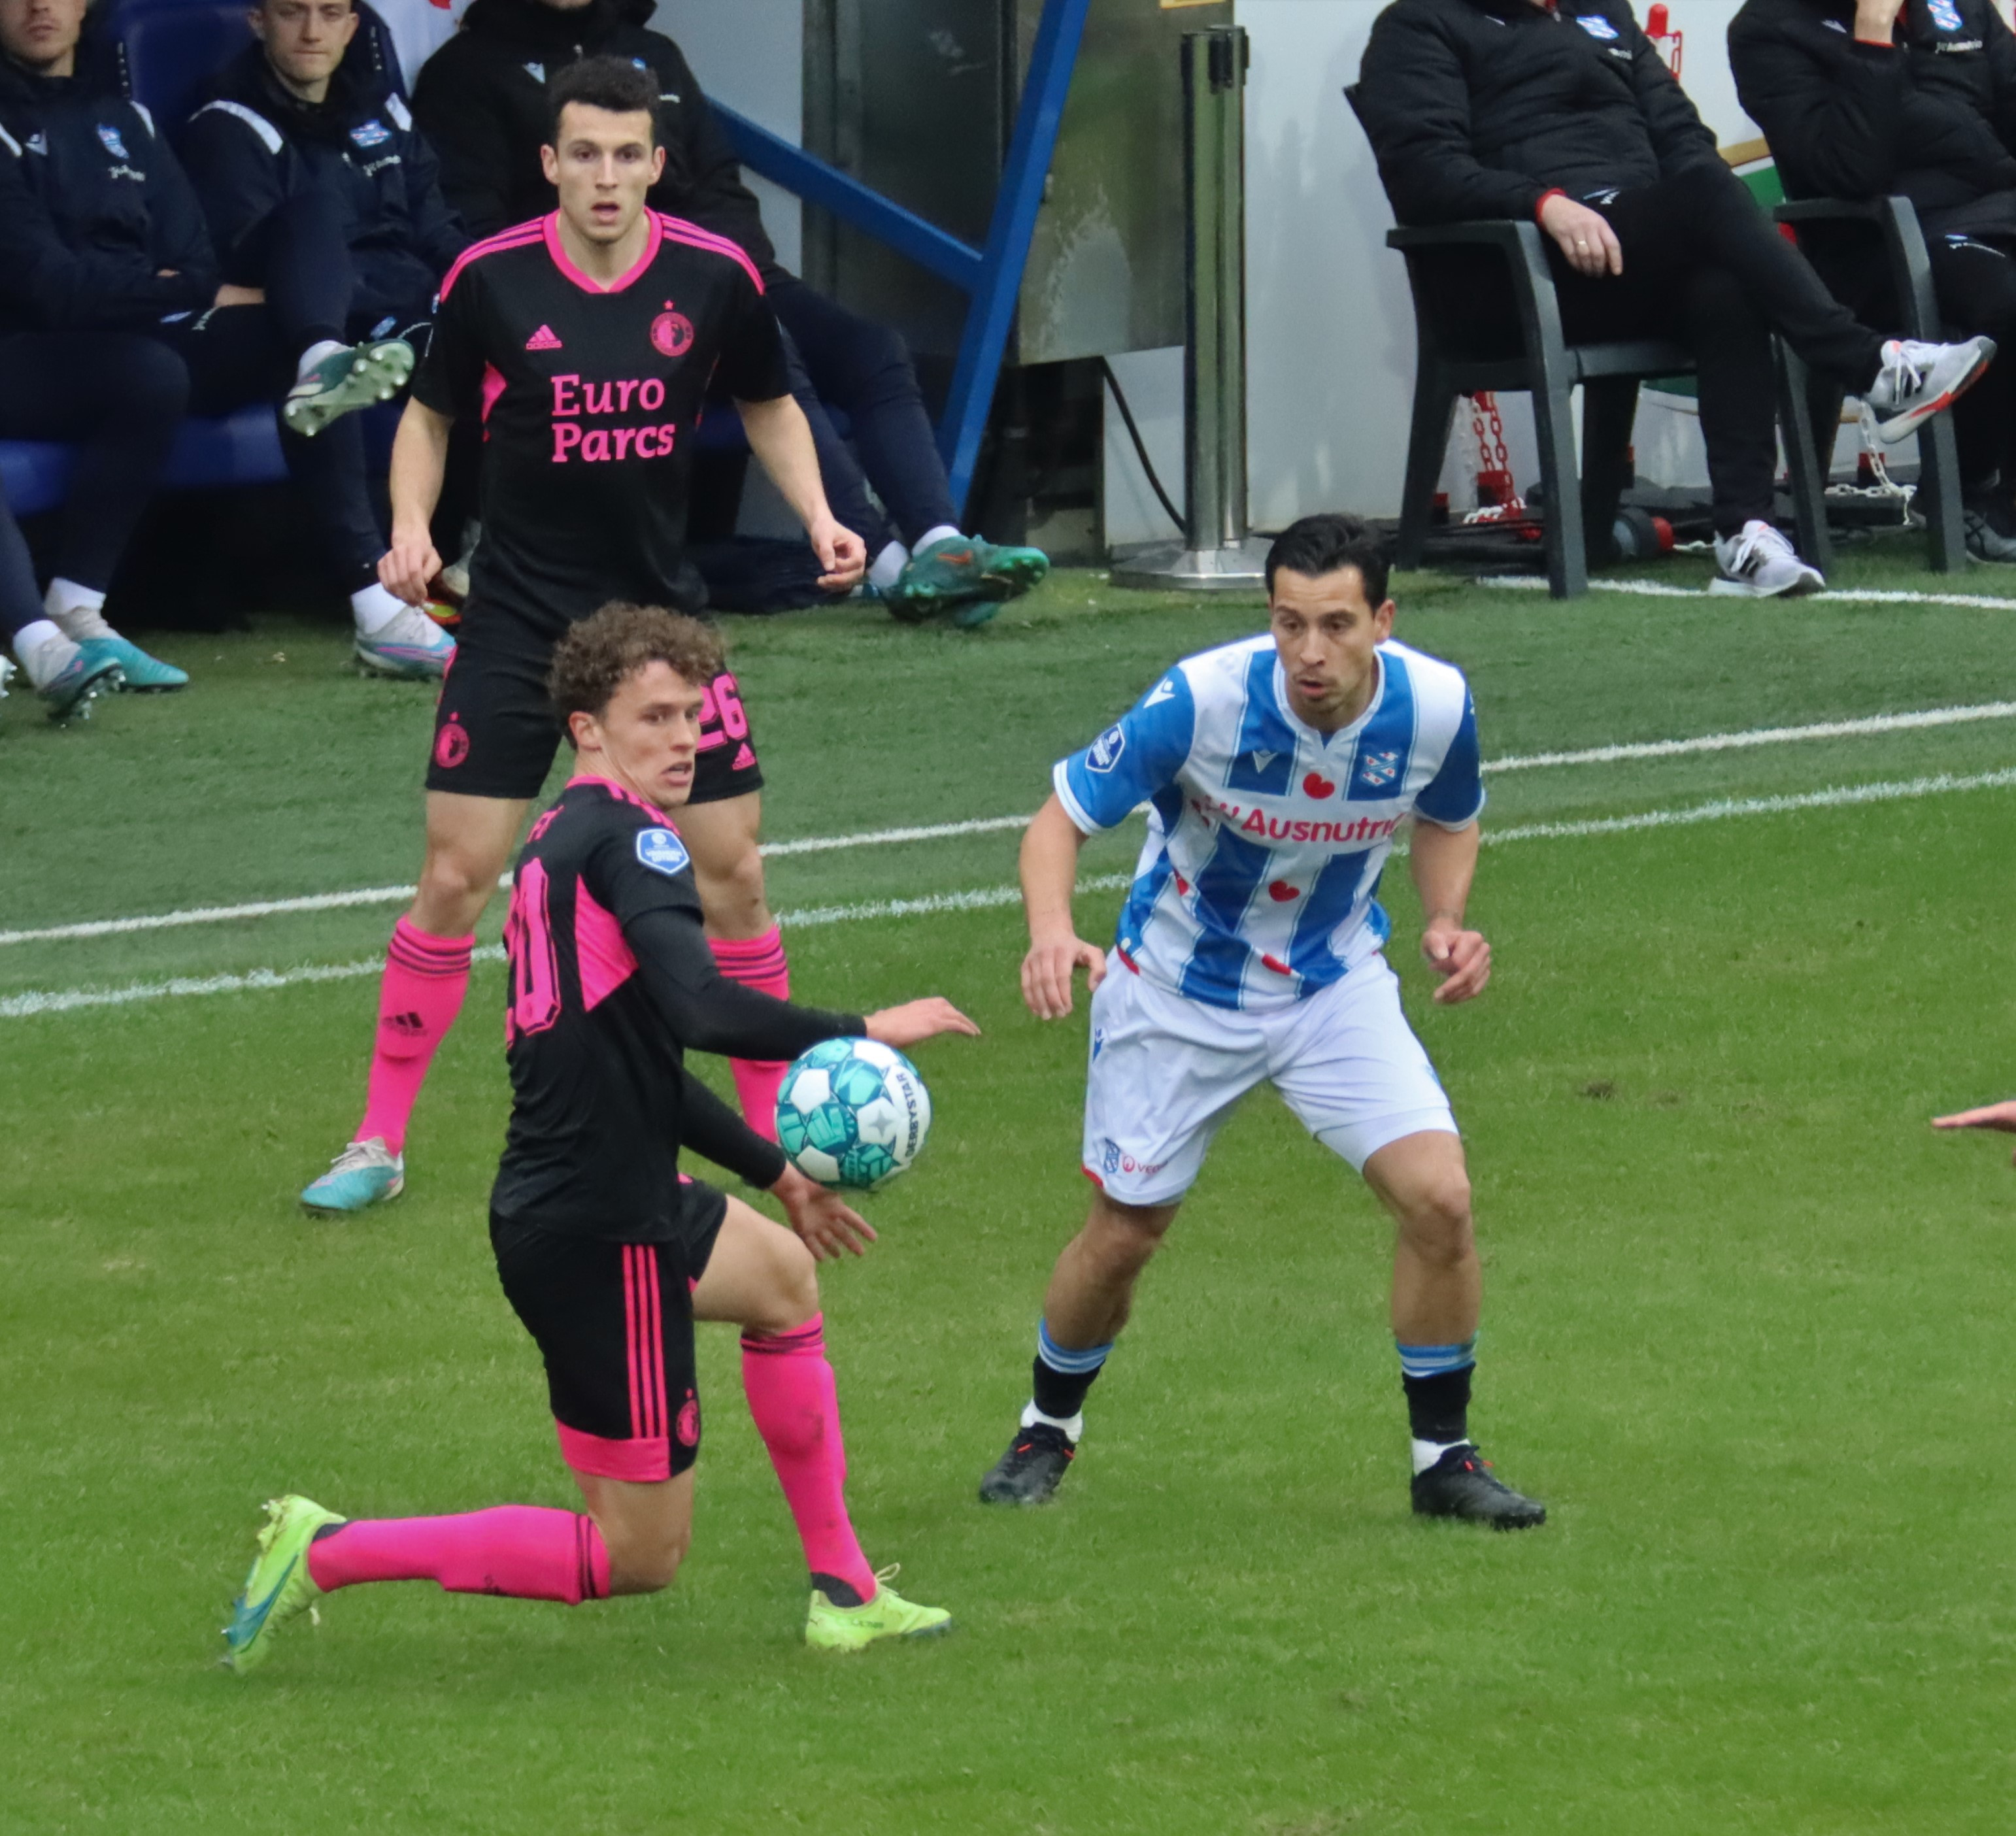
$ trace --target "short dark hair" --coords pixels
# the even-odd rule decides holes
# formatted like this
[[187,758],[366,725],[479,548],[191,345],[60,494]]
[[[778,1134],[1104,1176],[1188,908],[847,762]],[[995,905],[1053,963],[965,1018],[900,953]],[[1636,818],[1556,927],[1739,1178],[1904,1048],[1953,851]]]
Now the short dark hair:
[[630,59],[608,54],[583,58],[556,71],[546,83],[549,143],[557,146],[562,112],[571,103],[617,113],[644,112],[652,119],[651,141],[655,145],[657,136],[657,109],[660,93],[657,74]]
[[547,679],[548,693],[564,725],[576,711],[600,716],[624,681],[653,661],[663,661],[690,686],[704,689],[723,671],[724,653],[719,635],[699,619],[661,607],[614,600],[570,627],[554,648]]
[[1325,513],[1305,517],[1291,525],[1273,542],[1264,564],[1267,590],[1271,599],[1277,572],[1283,568],[1312,578],[1350,567],[1358,571],[1367,604],[1375,610],[1388,598],[1389,563],[1382,542],[1361,517],[1348,513]]

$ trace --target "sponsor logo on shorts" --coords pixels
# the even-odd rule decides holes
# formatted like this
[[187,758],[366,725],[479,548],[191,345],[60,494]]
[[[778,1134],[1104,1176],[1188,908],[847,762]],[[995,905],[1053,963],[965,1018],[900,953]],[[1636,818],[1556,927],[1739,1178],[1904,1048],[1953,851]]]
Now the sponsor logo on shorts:
[[1163,1171],[1167,1163],[1148,1163],[1139,1161],[1126,1153],[1111,1139],[1104,1139],[1102,1143],[1102,1168],[1106,1175],[1121,1174],[1150,1178]]
[[697,1396],[689,1389],[685,1400],[675,1418],[675,1434],[681,1446],[690,1449],[697,1445],[700,1431],[700,1413]]
[[1093,772],[1103,774],[1111,772],[1123,755],[1126,742],[1124,729],[1116,723],[1097,737],[1086,754],[1088,767]]
[[754,769],[756,764],[756,758],[752,747],[744,741],[739,747],[731,763],[731,771],[741,772]]
[[1599,14],[1577,16],[1576,22],[1590,37],[1606,41],[1616,40],[1619,35],[1617,28],[1606,18]]
[[468,733],[458,722],[455,717],[451,716],[449,722],[441,728],[437,735],[434,751],[434,761],[442,769],[452,769],[463,764],[470,755],[471,743]]
[[672,309],[669,301],[666,309],[653,319],[649,333],[653,347],[667,358],[677,358],[684,355],[693,344],[695,335],[693,322],[684,315]]
[[690,858],[681,839],[669,829],[654,826],[639,830],[635,844],[635,855],[641,866],[669,877],[686,870]]
[[1092,1057],[1096,1060],[1103,1051],[1106,1042],[1106,1031],[1103,1027],[1096,1027],[1093,1031],[1091,1053]]

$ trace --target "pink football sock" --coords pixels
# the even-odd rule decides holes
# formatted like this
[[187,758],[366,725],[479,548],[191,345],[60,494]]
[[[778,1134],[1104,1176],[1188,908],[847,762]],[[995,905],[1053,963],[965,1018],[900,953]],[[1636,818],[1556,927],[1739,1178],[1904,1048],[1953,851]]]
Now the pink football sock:
[[857,1542],[844,1501],[845,1461],[833,1373],[825,1352],[822,1314],[792,1332],[772,1337],[743,1337],[743,1375],[751,1412],[769,1454],[803,1543],[808,1568],[815,1575],[833,1576],[853,1589],[864,1602],[875,1597],[878,1583]]
[[366,1111],[353,1139],[382,1136],[392,1154],[401,1154],[409,1118],[438,1045],[455,1020],[466,992],[474,937],[447,939],[426,934],[402,916],[391,936],[381,988],[379,1024],[369,1082]]
[[609,1595],[609,1562],[603,1542],[592,1518],[559,1510],[521,1506],[502,1506],[470,1514],[436,1517],[351,1521],[311,1542],[308,1555],[310,1576],[323,1592],[364,1582],[433,1579],[445,1590],[560,1601],[573,1604]]
[[[789,974],[779,928],[775,923],[763,936],[751,940],[710,939],[711,947],[723,976],[781,999],[789,999]],[[775,1118],[778,1093],[788,1066],[782,1062],[730,1060],[730,1068],[743,1117],[750,1127],[772,1142],[776,1139]]]

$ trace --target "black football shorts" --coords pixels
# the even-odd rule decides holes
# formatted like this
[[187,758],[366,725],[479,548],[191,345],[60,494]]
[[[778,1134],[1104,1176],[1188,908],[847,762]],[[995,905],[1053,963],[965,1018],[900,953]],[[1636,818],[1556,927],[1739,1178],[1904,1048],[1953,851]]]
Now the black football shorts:
[[505,1294],[542,1352],[562,1456],[574,1471],[635,1482],[666,1480],[693,1466],[700,1438],[690,1292],[704,1272],[725,1217],[726,1198],[700,1181],[686,1181],[681,1186],[687,1204],[681,1238],[666,1243],[625,1243],[542,1229],[491,1215],[491,1240]]
[[[564,736],[545,689],[552,642],[481,610],[472,618],[466,615],[440,694],[426,787],[429,790],[529,801],[538,796]],[[691,804],[722,801],[761,789],[763,780],[747,715],[734,675],[725,671],[707,686]]]

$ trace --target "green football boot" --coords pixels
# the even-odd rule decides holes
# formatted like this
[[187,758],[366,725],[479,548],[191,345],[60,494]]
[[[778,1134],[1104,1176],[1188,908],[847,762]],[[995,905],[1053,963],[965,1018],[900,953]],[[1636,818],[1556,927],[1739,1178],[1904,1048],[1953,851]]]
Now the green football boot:
[[1001,603],[1024,594],[1042,579],[1049,571],[1048,557],[1035,549],[995,545],[978,538],[944,537],[914,552],[884,598],[893,616],[905,622],[921,623],[941,613],[950,613],[951,622],[960,628],[972,628],[992,619]]
[[871,1600],[853,1607],[837,1606],[819,1589],[812,1592],[805,1632],[805,1643],[812,1649],[845,1652],[856,1651],[882,1638],[933,1636],[951,1630],[952,1618],[948,1610],[916,1604],[901,1597],[888,1583],[900,1570],[898,1564],[877,1573],[877,1593]]
[[322,1528],[347,1521],[303,1496],[292,1495],[268,1501],[265,1507],[269,1521],[257,1535],[258,1552],[233,1607],[231,1623],[222,1631],[228,1647],[223,1664],[238,1675],[244,1675],[265,1661],[278,1629],[311,1606],[320,1593],[308,1570],[308,1546]]
[[410,379],[416,362],[415,349],[403,339],[392,339],[338,349],[322,358],[290,390],[280,411],[288,428],[302,437],[312,437],[342,416],[390,399]]

